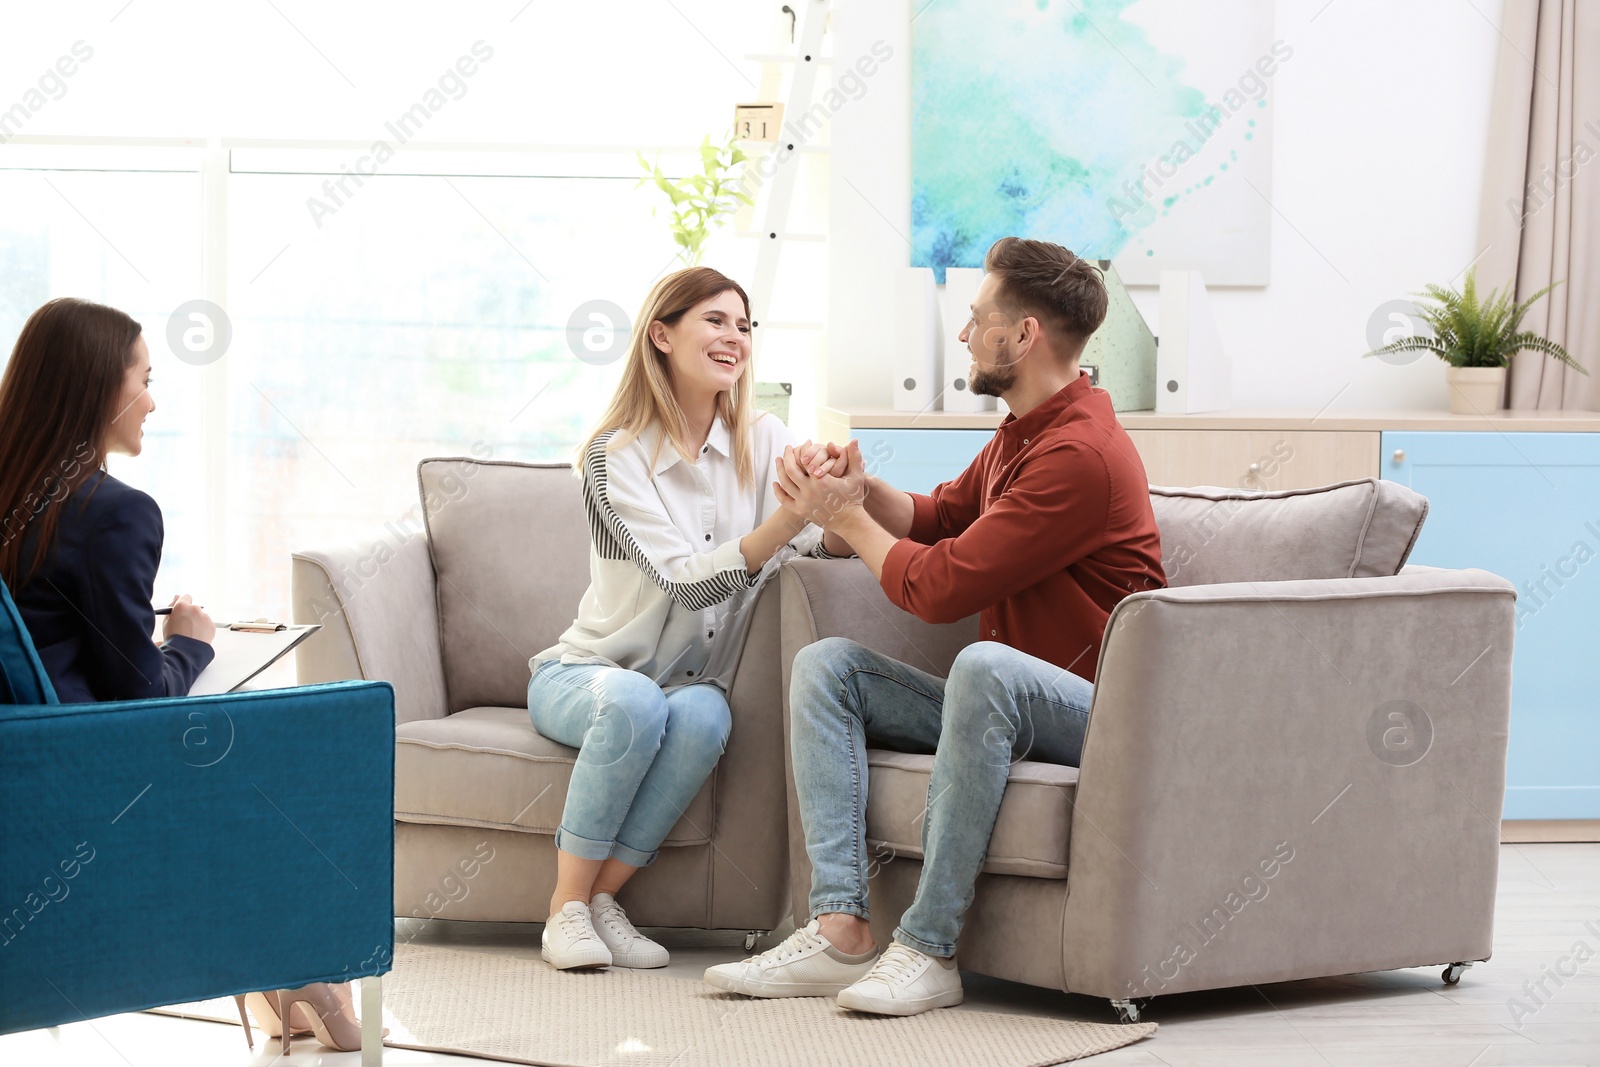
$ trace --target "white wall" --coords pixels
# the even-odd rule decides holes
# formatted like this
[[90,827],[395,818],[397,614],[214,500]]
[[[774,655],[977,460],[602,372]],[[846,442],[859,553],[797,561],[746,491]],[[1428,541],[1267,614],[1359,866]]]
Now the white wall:
[[[1235,407],[1444,408],[1443,363],[1431,357],[1402,368],[1364,357],[1371,314],[1385,301],[1408,297],[1428,282],[1452,282],[1478,254],[1475,235],[1502,0],[1260,0],[1275,3],[1276,35],[1295,50],[1275,78],[1272,280],[1265,288],[1212,290],[1219,330],[1233,360]],[[834,405],[888,405],[894,316],[887,304],[889,271],[910,262],[910,21],[929,0],[844,0],[836,14],[834,52],[837,69],[882,39],[895,51],[861,97],[834,116],[830,217],[829,309],[825,396]],[[1159,333],[1155,289],[1134,290],[1135,301]]]

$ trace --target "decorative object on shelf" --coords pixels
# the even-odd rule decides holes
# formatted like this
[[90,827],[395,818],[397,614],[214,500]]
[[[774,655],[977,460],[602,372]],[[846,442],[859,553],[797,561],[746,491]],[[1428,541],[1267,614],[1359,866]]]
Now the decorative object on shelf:
[[1156,406],[1156,377],[1157,345],[1153,333],[1131,299],[1118,272],[1110,260],[1099,260],[1108,298],[1108,309],[1104,322],[1088,340],[1080,357],[1080,367],[1090,373],[1094,384],[1110,394],[1115,411],[1149,410]]
[[1588,373],[1562,346],[1534,332],[1521,330],[1521,322],[1532,305],[1561,283],[1546,286],[1521,303],[1514,303],[1513,286],[1492,290],[1486,298],[1478,297],[1474,267],[1468,270],[1461,291],[1434,284],[1427,285],[1417,298],[1433,301],[1434,306],[1417,308],[1432,335],[1413,335],[1368,352],[1368,356],[1417,351],[1434,352],[1450,366],[1446,373],[1452,414],[1480,414],[1503,407],[1506,368],[1512,356],[1526,349],[1543,353],[1584,374]]
[[743,204],[754,204],[753,198],[742,188],[740,180],[748,156],[731,141],[723,146],[712,145],[708,134],[699,147],[702,173],[688,175],[675,181],[666,177],[657,162],[651,163],[639,152],[638,160],[645,172],[638,185],[652,184],[668,197],[673,213],[671,228],[675,242],[679,247],[678,257],[686,267],[700,264],[704,243],[714,229],[721,225]]
[[1224,351],[1209,304],[1205,282],[1198,271],[1162,271],[1160,289],[1160,319],[1162,332],[1157,350],[1155,410],[1161,414],[1186,414],[1227,409],[1232,404],[1231,362]]
[[941,319],[939,330],[942,358],[941,401],[943,410],[955,412],[979,412],[995,410],[994,398],[975,394],[970,390],[967,378],[971,360],[969,349],[959,338],[971,314],[971,305],[975,299],[984,274],[982,269],[950,267],[945,270],[945,282],[938,293]]
[[939,334],[938,292],[931,267],[903,267],[895,272],[894,282],[895,348],[891,360],[893,408],[898,411],[924,412],[932,409],[939,396],[938,346]]
[[770,412],[787,425],[792,394],[792,384],[787,382],[757,382],[752,400],[753,407],[760,411]]
[[740,104],[735,105],[734,135],[735,140],[759,142],[775,142],[782,126],[784,107],[783,102],[768,102],[764,103]]

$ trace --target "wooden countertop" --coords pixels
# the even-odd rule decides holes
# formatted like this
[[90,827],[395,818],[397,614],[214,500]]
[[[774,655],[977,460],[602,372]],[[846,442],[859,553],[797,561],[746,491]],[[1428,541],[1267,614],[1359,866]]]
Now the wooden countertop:
[[[1390,431],[1600,432],[1600,412],[1567,410],[1504,410],[1483,415],[1454,415],[1444,410],[1333,410],[1285,409],[1243,409],[1191,415],[1163,415],[1150,411],[1118,412],[1118,419],[1126,429],[1353,431]],[[934,411],[919,413],[875,407],[839,408],[817,406],[818,428],[861,429],[996,429],[1004,415],[999,412],[965,413]]]

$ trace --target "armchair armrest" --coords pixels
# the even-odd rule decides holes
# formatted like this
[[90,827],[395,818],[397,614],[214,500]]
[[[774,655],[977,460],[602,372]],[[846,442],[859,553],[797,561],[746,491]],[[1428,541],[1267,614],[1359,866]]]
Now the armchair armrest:
[[296,649],[297,677],[302,685],[357,677],[393,682],[397,723],[442,716],[448,711],[438,619],[435,579],[426,538],[417,535],[394,546],[385,536],[364,544],[294,553],[292,581],[295,622],[322,624],[322,629]]
[[733,725],[724,755],[715,772],[716,819],[706,928],[769,930],[781,925],[788,891],[783,768],[788,745],[780,700],[779,584],[769,580],[757,598],[741,657],[729,688],[728,698]]
[[392,688],[384,682],[345,682],[331,685],[174,699],[0,708],[0,813],[9,829],[0,838],[0,939],[7,963],[0,970],[0,1034],[202,998],[385,973],[392,955],[394,718]]
[[1388,577],[1194,586],[1137,594],[1120,603],[1108,622],[1076,796],[1070,849],[1063,965],[1070,990],[1116,998],[1487,958],[1490,952],[1508,728],[1515,591],[1509,582],[1485,572],[1424,570]]
[[945,677],[959,650],[978,639],[977,615],[949,624],[929,624],[893,605],[866,565],[856,558],[829,560],[798,558],[787,563],[781,572],[785,662],[784,683],[787,692],[789,660],[806,644],[828,637],[845,637],[923,671]]

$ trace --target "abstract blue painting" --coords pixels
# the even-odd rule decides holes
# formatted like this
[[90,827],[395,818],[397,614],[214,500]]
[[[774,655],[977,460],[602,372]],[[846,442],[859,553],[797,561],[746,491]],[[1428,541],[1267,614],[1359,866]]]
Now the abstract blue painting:
[[914,0],[912,30],[913,68],[912,179],[913,266],[931,266],[940,280],[947,266],[979,267],[991,242],[1009,234],[1056,241],[1091,259],[1112,259],[1128,284],[1157,284],[1161,269],[1199,269],[1211,285],[1266,285],[1270,272],[1271,120],[1276,78],[1293,57],[1292,45],[1272,39],[1272,0]]

